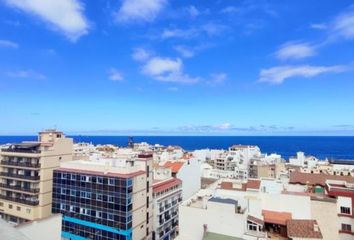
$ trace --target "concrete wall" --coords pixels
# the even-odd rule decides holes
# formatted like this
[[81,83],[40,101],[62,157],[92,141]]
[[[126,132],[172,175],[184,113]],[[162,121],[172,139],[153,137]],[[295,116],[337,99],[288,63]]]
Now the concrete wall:
[[193,196],[201,187],[201,163],[199,160],[195,159],[190,159],[189,161],[185,163],[178,173],[177,178],[181,179],[183,184],[182,185],[182,195],[183,199],[187,199]]
[[19,231],[27,237],[32,240],[43,240],[41,239],[60,240],[61,238],[61,232],[62,222],[61,215],[57,214],[42,220],[38,221],[34,221],[29,223],[25,223],[20,225],[16,227]]

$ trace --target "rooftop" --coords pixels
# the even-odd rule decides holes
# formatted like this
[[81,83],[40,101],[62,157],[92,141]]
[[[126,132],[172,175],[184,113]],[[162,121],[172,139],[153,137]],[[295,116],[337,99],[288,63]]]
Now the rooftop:
[[214,202],[228,204],[237,205],[237,201],[233,199],[225,198],[213,197],[209,199],[209,202]]
[[184,164],[184,162],[173,162],[170,161],[166,162],[163,166],[167,168],[171,168],[172,172],[172,173],[176,173],[181,169]]
[[241,238],[239,238],[225,235],[209,232],[204,236],[203,240],[244,240]]
[[177,178],[172,178],[166,181],[161,181],[154,183],[152,187],[153,187],[153,192],[156,193],[163,191],[171,187],[176,186],[182,184],[182,180],[181,180]]
[[322,239],[322,235],[316,220],[288,220],[287,223],[287,231],[288,237],[295,238],[309,238],[313,239],[315,238]]
[[292,214],[288,212],[279,212],[267,210],[262,210],[262,214],[264,218],[264,222],[269,223],[271,223],[285,226],[287,223],[287,221],[292,219]]
[[296,171],[294,171],[290,173],[290,179],[289,183],[307,185],[307,184],[314,185],[319,185],[323,187],[326,185],[326,180],[333,180],[346,181],[349,183],[354,183],[354,178],[350,176],[346,176],[334,175],[319,173],[320,174],[311,173],[307,173]]

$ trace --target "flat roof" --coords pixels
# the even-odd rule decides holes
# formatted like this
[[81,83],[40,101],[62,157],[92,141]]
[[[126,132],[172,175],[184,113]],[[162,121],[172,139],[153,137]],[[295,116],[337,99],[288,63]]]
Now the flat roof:
[[208,200],[211,202],[215,202],[229,204],[237,205],[237,201],[233,199],[227,198],[226,198],[213,197]]
[[3,240],[30,240],[29,238],[24,235],[18,230],[15,227],[1,219],[0,220],[0,239]]
[[234,237],[221,234],[211,232],[207,232],[204,237],[203,240],[245,240],[242,238]]
[[111,177],[130,178],[141,175],[145,174],[145,171],[140,170],[140,171],[133,172],[129,173],[116,173],[107,171],[106,173],[101,171],[84,170],[80,169],[63,168],[59,168],[53,171],[55,171],[69,173],[67,172],[74,173],[80,173],[97,176],[110,177]]

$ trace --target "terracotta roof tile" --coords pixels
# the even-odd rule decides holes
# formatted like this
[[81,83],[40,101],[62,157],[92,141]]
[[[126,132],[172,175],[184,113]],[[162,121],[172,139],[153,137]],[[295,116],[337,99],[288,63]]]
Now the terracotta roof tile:
[[290,183],[297,184],[308,185],[306,184],[315,185],[319,185],[324,187],[326,184],[326,180],[335,180],[346,181],[350,183],[354,183],[354,178],[350,176],[346,176],[332,175],[320,173],[320,174],[309,173],[305,173],[297,171],[294,171],[290,173]]
[[166,181],[158,182],[154,184],[153,183],[152,189],[153,187],[153,192],[156,193],[163,191],[171,187],[182,184],[182,180],[181,180],[177,178],[173,178]]
[[252,179],[248,179],[246,186],[246,188],[255,189],[259,189],[261,181],[259,180]]
[[322,239],[322,235],[320,230],[317,224],[316,220],[288,220],[287,223],[287,231],[288,237],[293,238],[309,238],[313,239],[315,238]]
[[172,173],[176,173],[181,169],[184,164],[184,162],[173,162],[170,161],[166,162],[163,166],[167,168],[171,168],[172,172]]
[[287,221],[292,219],[292,214],[288,212],[279,212],[267,210],[262,210],[262,214],[264,218],[264,222],[276,224],[283,225],[285,226],[287,222]]

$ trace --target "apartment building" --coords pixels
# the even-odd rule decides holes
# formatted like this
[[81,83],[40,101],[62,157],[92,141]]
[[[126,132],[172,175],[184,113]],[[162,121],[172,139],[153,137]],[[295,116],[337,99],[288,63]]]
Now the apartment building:
[[111,240],[152,239],[152,176],[151,172],[152,158],[152,154],[141,154],[133,159],[101,159],[93,161],[76,161],[62,164],[60,168],[54,171],[53,208],[53,213],[63,213],[62,232],[63,239],[90,239]]
[[328,191],[328,195],[337,199],[337,206],[338,226],[339,240],[348,240],[354,238],[354,183],[349,183],[345,181],[327,180],[326,183],[326,190]]
[[39,133],[38,141],[28,142],[24,142],[16,144],[12,144],[0,150],[0,215],[4,220],[18,224],[29,221],[37,220],[45,218],[51,215],[52,203],[52,189],[53,169],[59,167],[60,163],[72,160],[72,153],[73,139],[65,137],[63,133],[55,130],[47,130]]
[[[153,201],[154,211],[153,230],[154,228],[153,236],[153,240],[167,240],[174,239],[177,234],[177,229],[179,221],[178,216],[178,205],[182,200],[182,182],[179,178],[174,178],[170,176],[163,179],[155,179],[153,186]],[[156,171],[170,171],[170,169],[165,169],[161,168]]]

